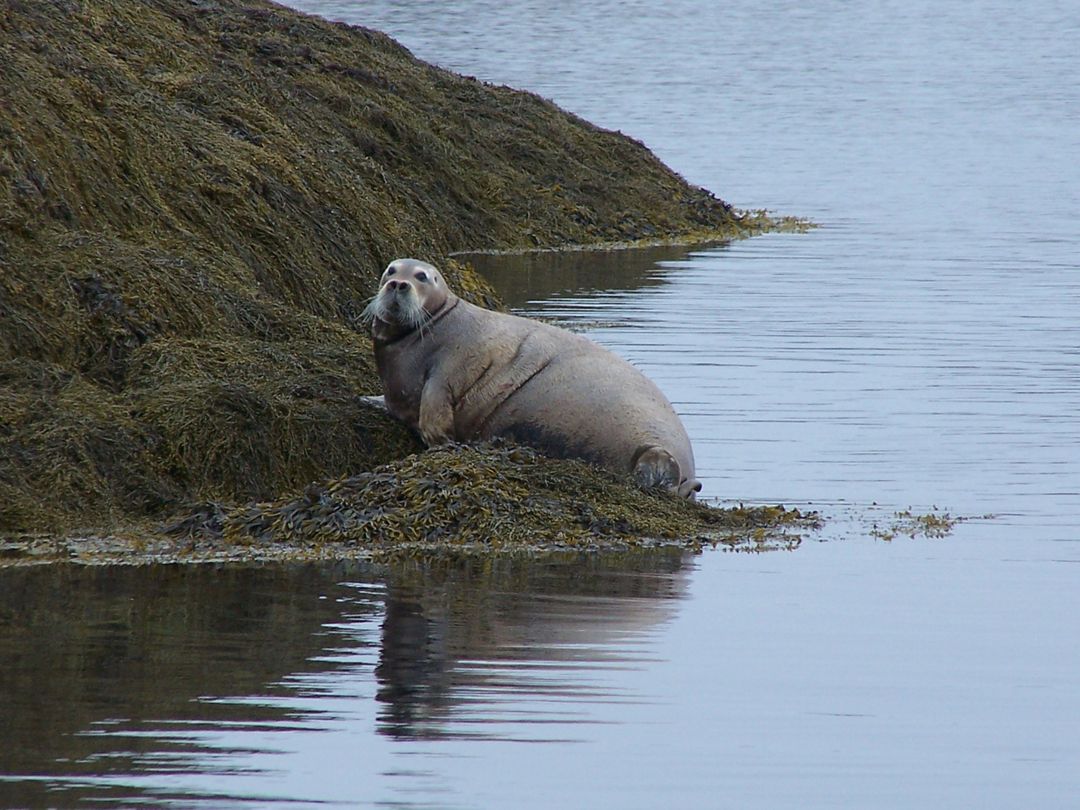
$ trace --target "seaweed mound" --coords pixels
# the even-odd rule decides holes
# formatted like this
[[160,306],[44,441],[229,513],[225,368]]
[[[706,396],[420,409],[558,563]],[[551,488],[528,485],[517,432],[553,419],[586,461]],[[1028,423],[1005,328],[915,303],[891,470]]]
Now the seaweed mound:
[[574,549],[616,545],[724,543],[732,547],[775,548],[799,543],[798,531],[816,527],[818,516],[780,507],[720,509],[672,497],[666,490],[642,490],[626,477],[578,461],[549,459],[527,447],[500,442],[472,446],[444,445],[364,473],[309,486],[302,491],[271,501],[227,510],[207,503],[167,528],[167,532],[213,548],[216,543],[318,547],[342,545],[376,554],[407,554],[433,550]]
[[454,250],[545,246],[698,233],[735,234],[752,226],[707,191],[688,185],[637,142],[586,123],[531,94],[489,85],[434,68],[379,32],[327,22],[258,0],[6,0],[0,22],[0,484],[0,532],[71,531],[136,523],[198,500],[261,501],[308,483],[366,470],[419,449],[415,438],[361,399],[379,390],[368,342],[353,323],[387,260],[406,254],[440,263],[464,297],[491,304],[491,292],[470,269],[445,261]]

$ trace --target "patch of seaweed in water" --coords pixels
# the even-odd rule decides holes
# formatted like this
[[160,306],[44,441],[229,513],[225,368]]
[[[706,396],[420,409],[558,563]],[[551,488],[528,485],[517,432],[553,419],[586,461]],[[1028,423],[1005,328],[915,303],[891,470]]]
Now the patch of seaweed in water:
[[638,142],[589,124],[532,94],[492,86],[427,65],[380,32],[323,21],[261,0],[73,0],[64,3],[8,2],[0,16],[0,520],[0,533],[110,531],[167,514],[183,503],[211,499],[232,504],[271,497],[305,483],[373,468],[419,449],[414,436],[360,399],[380,389],[366,337],[357,334],[355,320],[387,260],[407,254],[443,264],[458,293],[478,303],[497,304],[490,289],[466,266],[443,262],[446,255],[469,249],[512,249],[670,238],[737,237],[777,226],[765,216],[739,213],[709,192],[689,185]]
[[[884,521],[875,521],[869,531],[870,536],[887,541],[891,541],[903,535],[912,539],[920,536],[930,539],[940,539],[948,536],[958,524],[973,519],[969,517],[957,516],[941,511],[935,506],[932,512],[916,513],[909,509],[893,512],[890,518]],[[993,515],[983,515],[979,519],[991,519]]]
[[799,543],[791,530],[813,528],[817,517],[778,507],[720,509],[678,498],[662,490],[642,490],[626,478],[578,461],[550,459],[527,447],[498,442],[484,445],[444,445],[369,472],[312,485],[295,495],[228,511],[211,507],[200,508],[171,525],[169,533],[231,543],[308,545],[345,544],[373,550],[470,548],[491,551],[522,549],[582,549],[672,543],[694,547],[719,543],[763,549]]

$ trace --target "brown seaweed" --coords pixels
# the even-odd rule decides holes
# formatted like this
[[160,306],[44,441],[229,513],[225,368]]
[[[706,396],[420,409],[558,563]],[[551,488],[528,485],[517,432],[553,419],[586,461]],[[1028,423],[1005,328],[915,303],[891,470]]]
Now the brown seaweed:
[[[399,461],[420,449],[414,436],[362,399],[379,391],[367,339],[355,321],[387,260],[406,254],[440,263],[464,298],[493,306],[498,300],[472,269],[445,258],[463,249],[518,249],[653,239],[734,238],[777,225],[759,214],[743,214],[669,170],[639,142],[583,121],[535,95],[490,85],[432,67],[380,32],[322,21],[260,0],[71,0],[53,3],[8,0],[0,24],[0,403],[0,534],[112,532],[162,519],[193,503],[266,501],[315,481],[348,480],[395,461],[399,488],[419,487]],[[495,507],[484,530],[526,534],[536,505]],[[384,537],[433,536],[424,514],[382,519]],[[659,530],[610,516],[595,519],[617,535]],[[441,498],[443,527],[472,526]],[[535,488],[524,483],[499,492],[511,500]],[[588,529],[587,516],[578,516],[573,540]],[[463,483],[456,489],[466,501],[479,496]]]

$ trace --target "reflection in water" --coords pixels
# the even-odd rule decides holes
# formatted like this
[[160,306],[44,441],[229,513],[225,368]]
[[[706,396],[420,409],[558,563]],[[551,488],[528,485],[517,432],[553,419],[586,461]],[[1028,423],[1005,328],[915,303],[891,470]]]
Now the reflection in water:
[[[458,258],[468,261],[492,283],[509,308],[524,308],[541,300],[599,296],[633,291],[667,283],[660,263],[683,260],[692,252],[688,246],[658,246],[644,249],[601,251],[546,251],[521,254],[462,254]],[[612,312],[609,317],[619,317],[619,312]]]
[[[50,804],[69,791],[58,793],[49,776],[91,783],[104,774],[165,774],[190,768],[203,752],[192,729],[240,724],[250,727],[289,724],[290,712],[269,705],[237,706],[201,701],[202,696],[283,693],[278,681],[286,673],[303,673],[327,667],[312,660],[328,640],[319,627],[341,615],[341,605],[322,597],[335,580],[355,570],[355,566],[308,567],[287,565],[263,568],[156,566],[134,568],[54,566],[0,571],[0,709],[0,726],[5,732],[5,743],[0,749],[0,774],[43,777],[35,781],[0,781],[0,801],[13,806]],[[73,788],[74,797],[116,796],[102,786]]]
[[[379,730],[395,738],[492,737],[520,735],[523,725],[582,723],[582,715],[567,716],[565,702],[628,700],[627,696],[591,676],[600,671],[641,663],[636,648],[643,633],[650,632],[672,618],[675,601],[685,592],[684,551],[673,549],[601,557],[585,556],[547,563],[468,562],[447,567],[417,567],[392,571],[387,589],[380,661],[375,673],[379,683],[378,700],[386,705],[379,717]],[[515,713],[515,729],[505,725],[505,711]],[[532,739],[551,739],[541,733]]]
[[381,659],[375,673],[380,685],[377,699],[386,704],[385,712],[379,716],[381,730],[396,737],[429,736],[422,730],[432,724],[432,718],[440,716],[444,710],[449,663],[446,654],[444,628],[434,619],[426,615],[418,595],[407,589],[393,587],[388,590],[385,617],[383,623]]
[[37,568],[0,571],[0,657],[7,663],[0,671],[0,726],[6,730],[0,757],[0,804],[7,806],[134,800],[143,802],[213,797],[235,803],[266,800],[265,780],[294,744],[302,756],[305,735],[361,724],[399,741],[448,738],[565,740],[597,701],[636,699],[608,683],[611,668],[635,667],[636,638],[668,620],[685,588],[683,552],[672,550],[595,559],[568,558],[543,562],[462,562],[399,568],[377,574],[360,564],[250,567]]

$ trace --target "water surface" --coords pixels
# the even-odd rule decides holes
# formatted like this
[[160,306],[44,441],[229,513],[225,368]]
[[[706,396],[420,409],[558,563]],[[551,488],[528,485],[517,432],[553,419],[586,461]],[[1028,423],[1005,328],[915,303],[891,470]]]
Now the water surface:
[[[565,321],[627,357],[659,382],[686,420],[707,496],[816,506],[832,516],[826,542],[806,541],[795,552],[628,555],[373,570],[358,565],[0,571],[0,726],[8,732],[0,761],[0,802],[12,805],[167,802],[206,807],[278,804],[462,808],[547,807],[1073,807],[1080,792],[1080,297],[1076,222],[1080,222],[1080,18],[1064,3],[705,3],[360,3],[307,0],[294,6],[388,31],[421,57],[492,82],[534,90],[590,120],[641,139],[681,174],[736,204],[813,217],[821,229],[703,248],[480,261],[516,308]],[[961,524],[950,538],[875,540],[869,530],[899,509],[937,507],[987,519]]]

